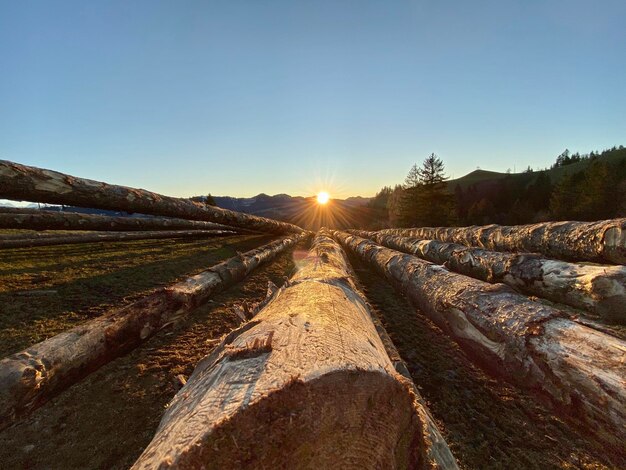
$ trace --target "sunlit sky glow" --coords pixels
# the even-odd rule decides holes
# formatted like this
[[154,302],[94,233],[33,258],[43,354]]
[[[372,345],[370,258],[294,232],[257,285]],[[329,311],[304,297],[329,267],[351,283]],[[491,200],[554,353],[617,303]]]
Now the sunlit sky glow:
[[0,6],[0,158],[178,196],[203,194],[251,196],[261,192],[311,196],[330,188],[334,197],[371,196],[381,187],[402,182],[411,165],[435,151],[444,160],[449,174],[456,178],[479,167],[498,171],[548,166],[565,147],[582,153],[626,143],[625,1],[394,1],[364,0],[292,1],[169,2],[147,1],[3,2]]
[[317,194],[317,202],[320,204],[325,204],[329,202],[330,197],[328,193],[329,192],[323,191]]

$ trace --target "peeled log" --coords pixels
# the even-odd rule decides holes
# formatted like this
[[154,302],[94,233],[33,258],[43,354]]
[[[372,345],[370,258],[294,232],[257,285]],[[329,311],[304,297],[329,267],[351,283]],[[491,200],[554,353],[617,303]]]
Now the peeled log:
[[249,323],[229,334],[213,352],[199,363],[184,388],[180,390],[167,409],[154,438],[135,464],[133,469],[308,468],[426,468],[437,464],[427,460],[427,441],[417,402],[408,381],[395,371],[372,321],[370,312],[353,285],[342,249],[327,236],[320,234],[299,271]]
[[200,230],[180,231],[177,230],[173,231],[148,231],[144,232],[140,231],[128,232],[101,232],[70,234],[59,235],[54,233],[42,233],[14,236],[4,236],[0,238],[0,249],[5,248],[14,248],[68,244],[74,244],[104,242],[116,242],[149,239],[186,238],[203,238],[235,235],[237,232],[230,230]]
[[271,233],[302,232],[301,228],[288,223],[196,203],[188,199],[170,197],[144,190],[114,185],[76,177],[53,171],[23,165],[0,159],[0,198],[104,209],[214,222],[231,226]]
[[129,217],[96,215],[73,212],[55,211],[31,209],[0,208],[0,229],[51,230],[100,231],[134,231],[167,230],[232,230],[232,227],[208,222],[162,217]]
[[626,342],[569,320],[561,311],[528,299],[502,284],[493,285],[448,271],[443,267],[378,245],[371,241],[342,232],[334,232],[341,243],[373,266],[387,278],[435,323],[481,363],[523,387],[539,390],[549,396],[558,407],[564,407],[587,421],[606,441],[616,445],[622,445],[626,436]]
[[621,323],[626,322],[626,266],[578,264],[547,259],[537,255],[525,253],[517,254],[489,251],[451,243],[352,230],[350,233],[373,240],[387,247],[412,254],[437,264],[441,264],[453,271],[492,283],[503,282],[521,292],[568,305],[595,313],[609,320]]
[[571,221],[551,222],[514,226],[501,226],[497,225],[458,227],[427,227],[408,229],[389,229],[380,231],[380,233],[434,240],[484,248],[497,251],[537,252],[549,257],[575,261],[582,260],[620,264],[626,264],[626,218],[592,222],[579,222]]
[[153,293],[125,307],[115,310],[48,339],[0,361],[0,429],[7,426],[17,418],[36,408],[53,396],[111,360],[130,351],[165,326],[172,324],[180,317],[207,301],[211,296],[244,278],[259,265],[275,257],[300,239],[305,235],[293,235],[273,242],[220,263],[201,273],[168,287],[158,289]]

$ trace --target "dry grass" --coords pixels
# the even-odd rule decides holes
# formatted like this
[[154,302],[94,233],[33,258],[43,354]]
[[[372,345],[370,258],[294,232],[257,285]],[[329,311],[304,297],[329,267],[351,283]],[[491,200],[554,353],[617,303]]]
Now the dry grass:
[[107,242],[0,250],[0,357],[16,352],[107,311],[144,295],[159,286],[170,284],[191,274],[199,272],[224,259],[268,242],[271,237],[246,235],[236,237],[195,240],[165,239],[107,243]]
[[34,412],[30,417],[0,433],[0,468],[57,469],[126,469],[133,463],[152,438],[165,408],[180,387],[179,375],[189,376],[198,361],[213,349],[220,337],[239,325],[240,320],[233,310],[245,299],[253,303],[264,299],[269,280],[278,285],[295,269],[291,250],[270,263],[258,269],[242,282],[219,294],[205,305],[192,312],[171,328],[163,330],[131,353],[109,363]]

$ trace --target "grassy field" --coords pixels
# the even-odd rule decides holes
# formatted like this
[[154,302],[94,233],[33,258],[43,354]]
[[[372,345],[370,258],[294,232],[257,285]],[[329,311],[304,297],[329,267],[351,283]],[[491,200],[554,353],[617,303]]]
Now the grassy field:
[[157,287],[166,285],[201,271],[222,260],[268,242],[272,237],[255,235],[242,235],[228,238],[143,240],[109,243],[104,242],[83,244],[0,250],[0,357],[16,352],[87,320],[144,295]]
[[[269,280],[279,286],[294,270],[294,250],[289,250],[271,263],[256,270],[244,281],[219,294],[206,304],[187,315],[181,322],[170,328],[163,330],[134,351],[109,363],[34,412],[31,416],[0,433],[0,468],[31,469],[128,469],[152,438],[166,406],[181,386],[176,377],[180,374],[188,378],[198,361],[212,350],[221,336],[237,326],[241,321],[233,309],[245,299],[253,302],[265,299]],[[208,254],[196,247],[192,257],[217,257],[229,254],[235,249],[242,249],[244,245],[258,245],[263,240],[258,237],[244,237],[239,240],[218,240]],[[176,248],[181,250],[175,260],[192,247]],[[307,248],[301,244],[298,250]]]

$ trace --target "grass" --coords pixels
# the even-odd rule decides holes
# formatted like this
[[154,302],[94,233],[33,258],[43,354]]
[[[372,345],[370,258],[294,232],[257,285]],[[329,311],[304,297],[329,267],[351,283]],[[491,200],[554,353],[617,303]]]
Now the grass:
[[222,260],[235,255],[237,251],[246,251],[268,242],[271,237],[255,235],[243,235],[234,237],[196,240],[186,239],[141,240],[125,242],[105,242],[0,250],[0,357],[16,352],[105,312],[144,295],[157,287],[169,284],[201,271]]
[[[129,468],[151,440],[167,405],[180,388],[179,374],[189,378],[197,362],[212,351],[220,337],[239,325],[241,321],[233,309],[243,301],[254,302],[265,299],[268,281],[281,285],[285,277],[292,274],[295,266],[293,250],[289,250],[273,261],[254,271],[248,278],[216,296],[207,303],[182,318],[180,322],[161,331],[134,351],[107,364],[64,392],[20,422],[0,433],[0,468],[114,470]],[[245,242],[260,244],[259,236]],[[299,249],[306,249],[302,242]]]

